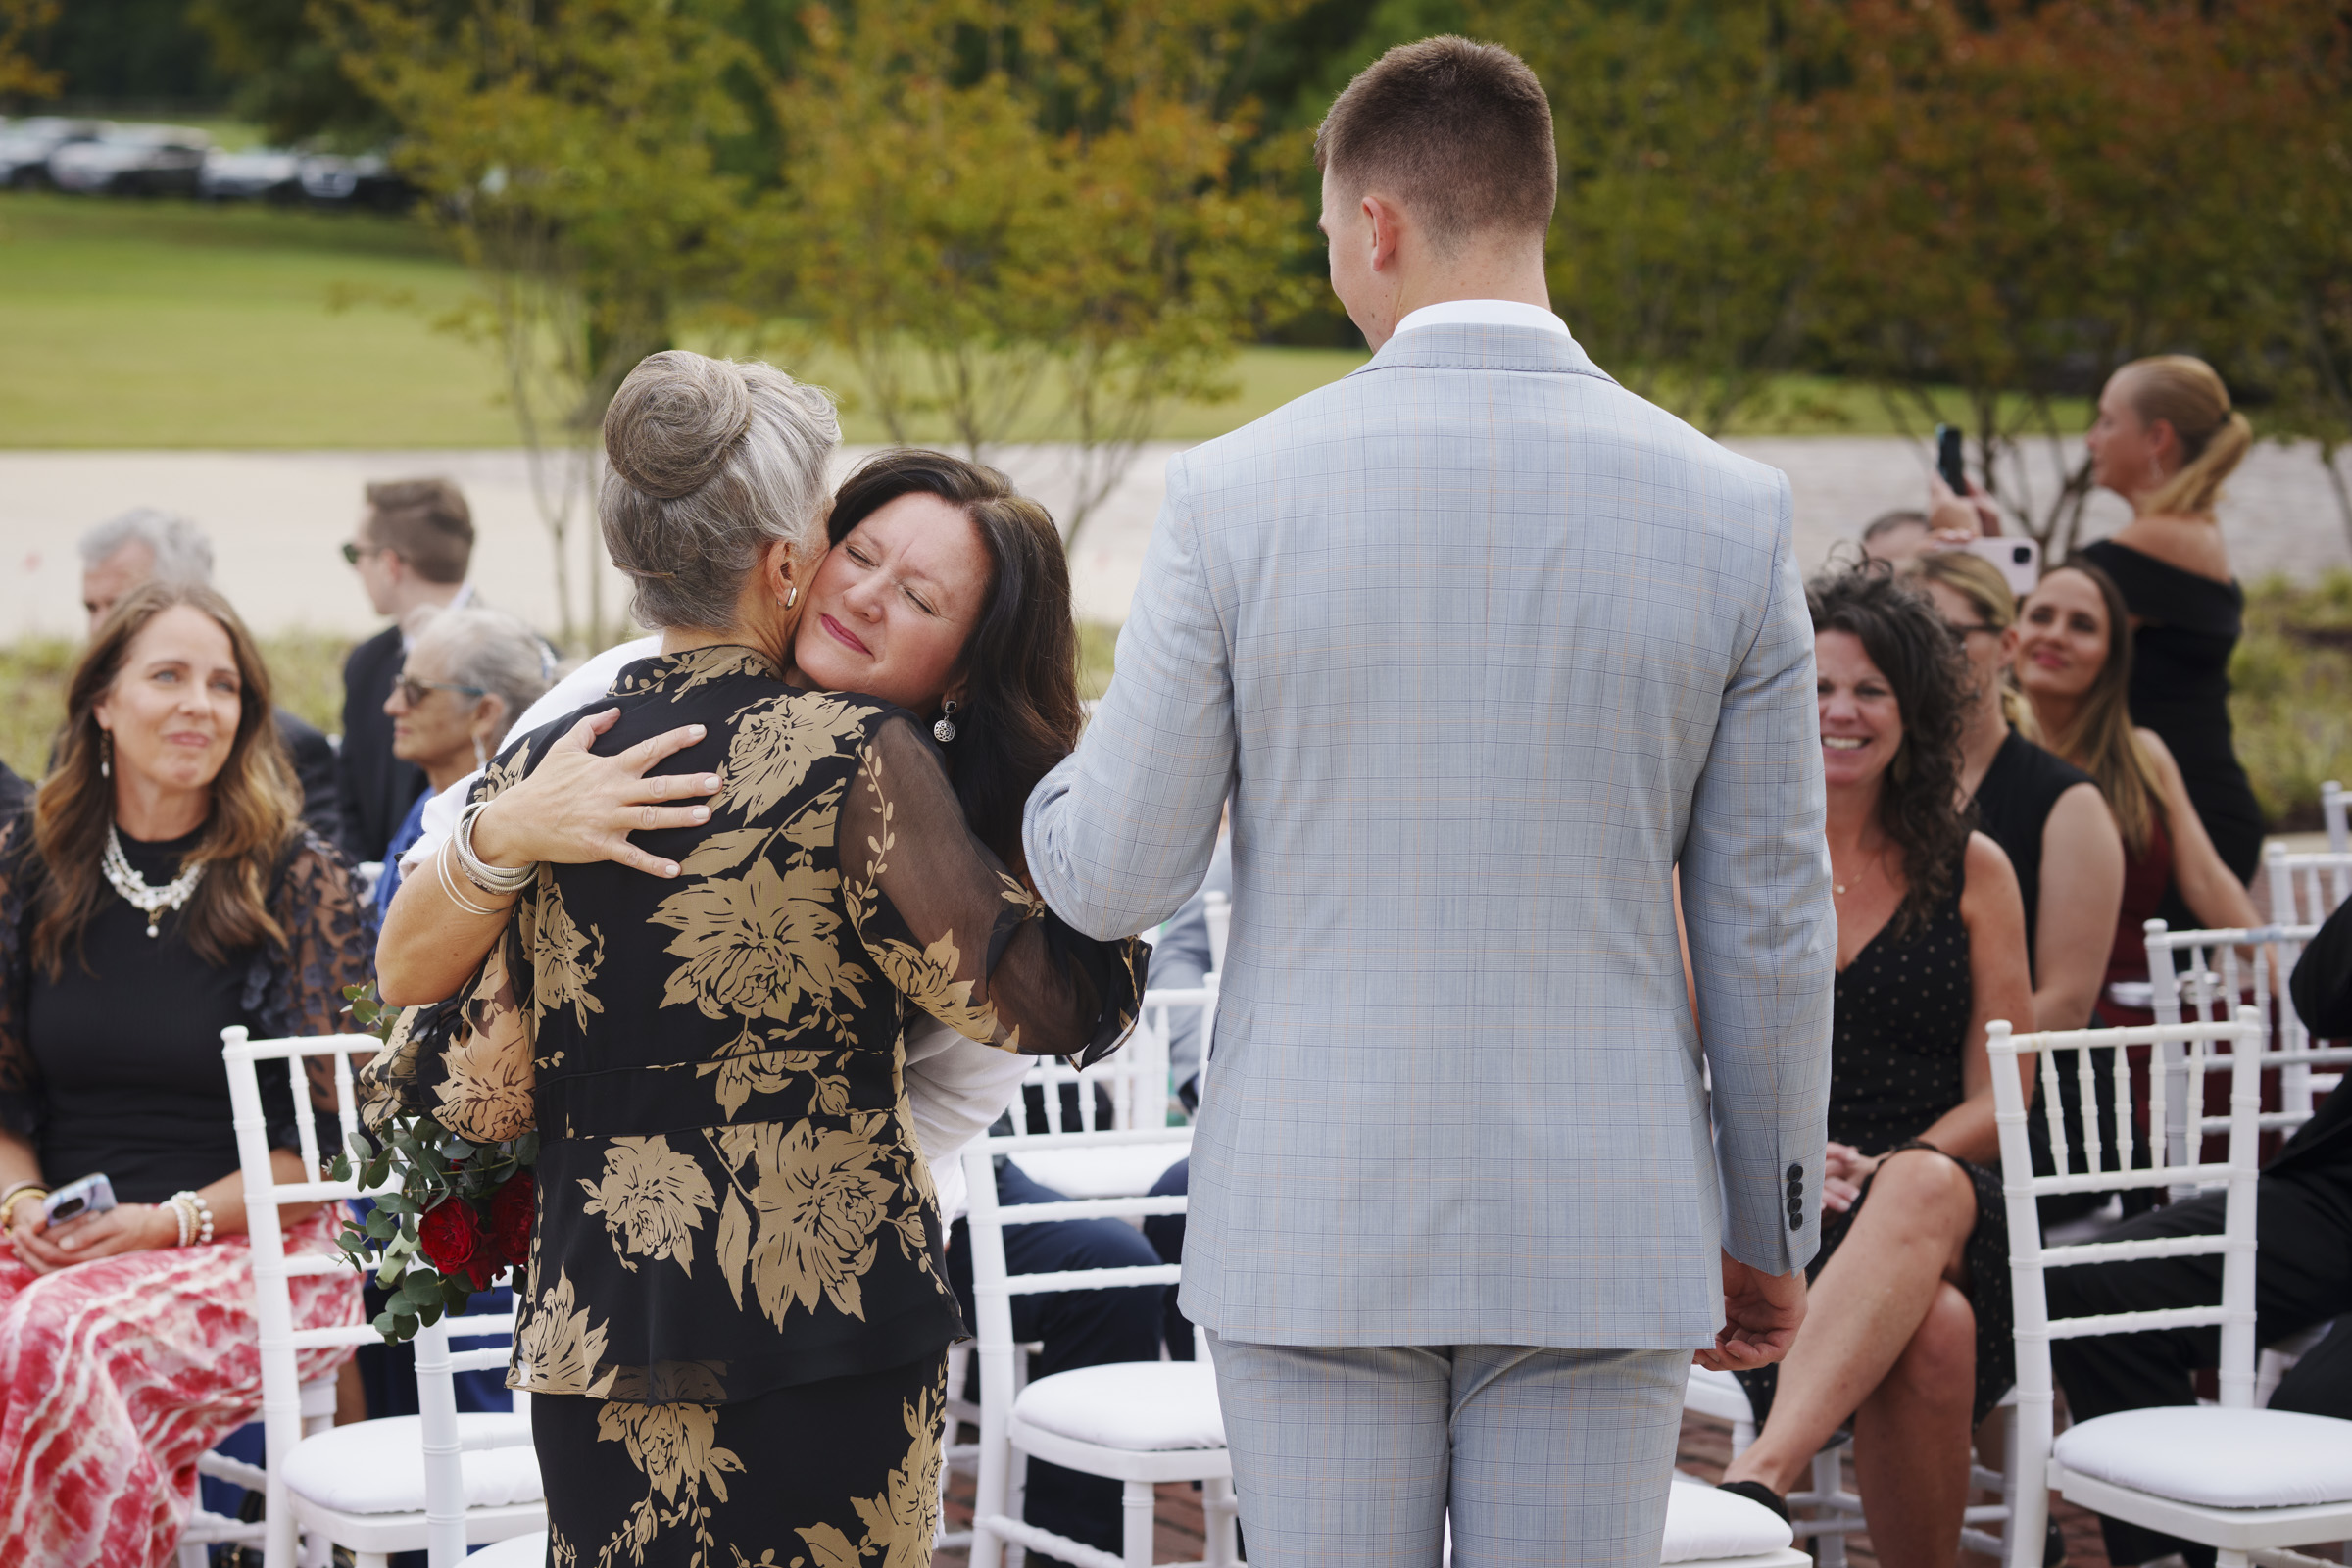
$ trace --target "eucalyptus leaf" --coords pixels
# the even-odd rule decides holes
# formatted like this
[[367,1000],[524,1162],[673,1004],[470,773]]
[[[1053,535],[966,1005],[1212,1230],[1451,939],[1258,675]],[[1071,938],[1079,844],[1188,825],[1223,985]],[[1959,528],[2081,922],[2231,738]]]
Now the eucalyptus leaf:
[[391,1298],[388,1303],[388,1312],[397,1317],[412,1317],[417,1314],[419,1307],[417,1300],[410,1296],[404,1292]]

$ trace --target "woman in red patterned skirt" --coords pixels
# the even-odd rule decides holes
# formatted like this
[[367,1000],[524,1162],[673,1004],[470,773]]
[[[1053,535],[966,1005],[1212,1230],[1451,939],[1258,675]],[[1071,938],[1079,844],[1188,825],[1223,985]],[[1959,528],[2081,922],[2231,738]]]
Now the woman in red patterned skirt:
[[[29,808],[0,824],[0,1562],[141,1567],[168,1562],[196,1494],[196,1457],[259,1412],[261,1389],[245,1214],[220,1037],[238,1023],[265,1037],[336,1032],[344,987],[368,977],[360,906],[339,856],[301,826],[299,789],[274,728],[267,671],[228,603],[208,589],[150,584],[121,602],[74,671],[56,763]],[[299,1328],[357,1321],[360,1279],[341,1271],[291,1282]],[[263,1077],[279,1180],[302,1179],[295,1095],[283,1067]],[[50,1189],[96,1173],[108,1177],[118,1207],[51,1225],[46,1217]],[[335,1225],[330,1209],[286,1210],[291,1250],[330,1251]],[[305,1355],[306,1379],[329,1372],[347,1350]]]

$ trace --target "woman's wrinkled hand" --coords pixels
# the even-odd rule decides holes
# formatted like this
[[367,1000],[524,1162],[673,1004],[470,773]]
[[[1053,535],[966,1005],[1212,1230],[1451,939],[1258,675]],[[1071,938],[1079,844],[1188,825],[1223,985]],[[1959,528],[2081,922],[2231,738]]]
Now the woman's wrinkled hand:
[[1962,547],[1976,538],[2001,537],[2002,521],[1998,505],[1972,480],[1968,480],[1966,496],[1956,494],[1937,472],[1929,473],[1929,529],[1937,547]]
[[1827,1145],[1824,1168],[1824,1205],[1830,1212],[1847,1212],[1860,1196],[1862,1183],[1875,1171],[1879,1163],[1878,1157],[1862,1155],[1859,1151],[1849,1146],[1833,1142]]
[[178,1244],[178,1220],[165,1205],[127,1204],[50,1230],[36,1205],[21,1205],[9,1237],[20,1259],[37,1274],[46,1275],[73,1264]]
[[710,817],[707,805],[662,805],[716,793],[723,787],[719,774],[648,774],[652,766],[706,737],[704,725],[688,725],[647,740],[612,757],[600,757],[589,749],[620,716],[615,708],[585,716],[554,744],[531,774],[499,794],[476,817],[471,842],[475,854],[492,865],[514,866],[536,861],[566,864],[612,861],[659,876],[677,877],[678,863],[644,852],[628,838],[633,832],[701,825]]

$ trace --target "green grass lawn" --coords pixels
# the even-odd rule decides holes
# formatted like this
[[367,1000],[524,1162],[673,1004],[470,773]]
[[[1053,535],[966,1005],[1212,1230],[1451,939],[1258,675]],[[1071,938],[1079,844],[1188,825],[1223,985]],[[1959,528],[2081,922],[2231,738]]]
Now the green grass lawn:
[[[412,220],[371,216],[0,192],[0,447],[338,449],[512,446],[518,440],[490,353],[432,325],[470,295],[468,276]],[[1257,347],[1243,351],[1232,371],[1240,395],[1216,406],[1175,405],[1155,432],[1164,439],[1199,440],[1228,431],[1363,364],[1361,351]],[[1814,377],[1786,377],[1733,434],[1891,433],[1896,427],[1870,387]],[[852,442],[880,442],[885,433],[858,402],[846,363],[821,353],[789,368],[846,395],[845,429]],[[1034,440],[1058,434],[1043,409],[1017,434]],[[948,430],[924,422],[914,438],[945,442]],[[1944,416],[1966,420],[1956,393]]]

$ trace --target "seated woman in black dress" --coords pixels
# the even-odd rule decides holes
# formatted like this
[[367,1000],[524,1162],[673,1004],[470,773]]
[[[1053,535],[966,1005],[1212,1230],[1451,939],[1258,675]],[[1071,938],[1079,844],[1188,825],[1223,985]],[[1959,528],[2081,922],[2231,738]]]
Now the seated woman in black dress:
[[[2080,556],[2107,572],[2120,589],[2130,612],[2133,659],[2129,697],[2132,722],[2156,734],[2175,758],[2193,808],[2221,859],[2241,883],[2250,879],[2259,861],[2266,822],[2235,753],[2229,710],[2228,666],[2242,630],[2243,590],[2233,578],[2215,510],[2223,483],[2248,453],[2254,436],[2218,374],[2201,360],[2175,354],[2136,361],[2116,371],[2101,394],[2095,423],[2086,438],[2094,482],[2131,502],[2135,517],[2111,537],[2084,547]],[[2160,912],[2180,929],[2189,908],[2176,894],[2165,901]]]
[[2019,882],[2035,1005],[2031,1028],[2073,1029],[2087,1026],[2100,994],[2124,889],[2123,842],[2095,780],[2028,738],[2039,733],[2033,711],[2010,676],[2019,645],[2016,599],[1996,567],[1973,553],[1946,550],[1923,554],[1907,569],[1907,578],[1940,612],[1961,650],[1970,674],[1961,733],[1961,792],[1976,807],[1978,827],[2001,846]]
[[[884,508],[826,558],[824,469],[839,437],[829,402],[778,371],[673,351],[649,358],[622,386],[608,417],[603,531],[616,564],[638,580],[635,616],[662,630],[662,652],[620,672],[597,749],[609,754],[693,728],[668,779],[712,798],[640,839],[662,877],[609,862],[531,865],[536,769],[592,726],[560,722],[521,739],[486,774],[444,858],[454,875],[415,876],[394,900],[381,956],[387,998],[421,1002],[446,992],[448,953],[504,937],[480,1035],[391,1058],[374,1080],[410,1103],[526,1102],[541,1138],[529,1284],[512,1381],[530,1391],[556,1553],[652,1563],[710,1561],[723,1541],[744,1560],[927,1561],[936,1513],[945,1348],[961,1331],[928,1176],[901,1090],[906,1024],[924,1013],[973,1039],[1027,1053],[1100,1054],[1125,1035],[1140,986],[1141,945],[1091,942],[1059,924],[975,837],[934,747],[962,745],[974,673],[961,662],[1001,585],[972,517],[941,529]],[[779,678],[788,651],[869,690],[935,662],[948,678],[930,730],[885,700],[802,691]],[[497,1077],[514,1058],[479,1050],[529,1018],[527,1076]],[[805,613],[839,660],[796,654]]]
[[[0,1495],[17,1500],[0,1519],[0,1563],[142,1563],[166,1560],[196,1492],[195,1458],[258,1413],[262,1395],[241,1180],[220,1030],[241,1024],[262,1038],[340,1032],[344,988],[368,976],[361,908],[338,855],[302,826],[296,776],[277,737],[266,669],[234,611],[209,588],[149,584],[124,597],[99,630],[73,676],[56,762],[30,809],[0,824]],[[340,1269],[290,1282],[296,1327],[357,1322],[361,1282]],[[262,1074],[279,1181],[303,1180],[295,1106],[281,1063]],[[43,1224],[47,1189],[102,1172],[121,1206],[54,1229]],[[288,1250],[333,1254],[332,1210],[286,1211]],[[319,1377],[349,1352],[318,1351],[300,1357],[305,1377]]]
[[1958,1547],[1974,1427],[2014,1381],[2006,1243],[1985,1024],[2033,1017],[2021,901],[2006,857],[1988,837],[1971,832],[1956,801],[1965,676],[1941,619],[1924,600],[1886,577],[1855,574],[1818,581],[1812,589],[1833,888],[1839,925],[1823,1249],[1813,1263],[1809,1313],[1782,1366],[1740,1376],[1759,1416],[1759,1438],[1727,1467],[1725,1487],[1778,1497],[1802,1479],[1813,1456],[1849,1417],[1872,1544],[1888,1568],[1949,1568]]

